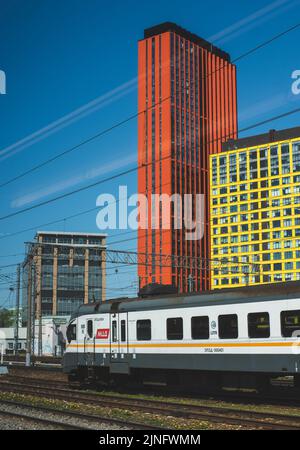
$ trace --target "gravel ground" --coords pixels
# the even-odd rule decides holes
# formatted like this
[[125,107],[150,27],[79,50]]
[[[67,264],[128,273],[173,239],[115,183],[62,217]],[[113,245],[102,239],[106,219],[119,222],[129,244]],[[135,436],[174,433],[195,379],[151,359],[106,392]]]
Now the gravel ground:
[[48,380],[68,382],[68,378],[67,375],[61,372],[53,372],[45,370],[37,370],[29,368],[29,369],[22,368],[18,367],[9,366],[9,374],[14,375],[16,375],[43,380]]
[[[55,430],[62,429],[61,427],[41,424],[35,423],[26,419],[19,418],[7,417],[1,411],[0,416],[0,430]],[[6,409],[2,406],[1,404],[1,409]]]
[[39,418],[54,420],[60,423],[65,422],[69,424],[87,427],[96,430],[125,430],[130,428],[123,427],[116,425],[101,422],[101,420],[89,421],[85,419],[81,419],[62,414],[54,414],[43,411],[36,410],[29,407],[18,406],[5,404],[0,402],[0,430],[12,430],[32,429],[36,430],[45,429],[61,429],[64,427],[59,425],[50,425],[38,423],[25,419],[9,417],[6,417],[2,411],[7,411],[25,414],[27,413],[31,416]]

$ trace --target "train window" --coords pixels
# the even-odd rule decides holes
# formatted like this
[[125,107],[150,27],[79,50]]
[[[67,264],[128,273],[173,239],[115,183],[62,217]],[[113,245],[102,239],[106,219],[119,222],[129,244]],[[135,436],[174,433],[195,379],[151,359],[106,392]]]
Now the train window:
[[293,310],[289,311],[282,311],[281,314],[281,332],[283,337],[292,337],[294,332],[299,332],[300,328],[300,310]]
[[209,317],[207,316],[200,316],[198,317],[192,317],[191,320],[191,331],[192,339],[208,339],[209,337]]
[[112,322],[112,342],[117,342],[117,322],[118,321],[114,320]]
[[230,315],[223,315],[219,316],[218,320],[219,332],[219,338],[222,339],[234,339],[238,338],[238,318],[236,314],[232,314]]
[[138,320],[137,323],[137,340],[151,340],[151,320]]
[[88,320],[87,323],[87,332],[89,337],[92,338],[93,336],[93,320]]
[[76,340],[76,324],[74,323],[72,323],[68,326],[66,334],[68,342],[69,344],[72,340]]
[[167,339],[170,340],[182,340],[183,338],[183,319],[181,318],[171,318],[167,319]]
[[248,332],[249,338],[269,338],[270,336],[270,326],[269,313],[265,312],[261,312],[257,313],[249,313],[248,316]]
[[125,342],[126,340],[126,322],[125,320],[121,320],[121,342]]

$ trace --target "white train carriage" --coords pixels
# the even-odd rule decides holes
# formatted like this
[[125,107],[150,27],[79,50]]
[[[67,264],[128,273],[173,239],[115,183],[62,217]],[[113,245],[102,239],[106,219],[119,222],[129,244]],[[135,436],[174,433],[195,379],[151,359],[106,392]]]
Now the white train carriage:
[[68,345],[63,362],[64,371],[69,374],[71,380],[83,380],[90,378],[104,382],[112,380],[125,380],[129,378],[143,382],[174,384],[186,384],[190,387],[232,385],[251,387],[259,385],[264,386],[272,376],[293,375],[297,383],[300,370],[300,282],[221,290],[202,294],[190,295],[173,295],[144,299],[118,299],[96,304],[83,305],[72,318],[67,331]]

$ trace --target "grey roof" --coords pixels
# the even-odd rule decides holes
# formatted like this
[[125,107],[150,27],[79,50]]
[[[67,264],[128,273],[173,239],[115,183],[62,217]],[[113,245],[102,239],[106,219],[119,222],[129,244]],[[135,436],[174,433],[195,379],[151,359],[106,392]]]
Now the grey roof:
[[100,237],[104,238],[107,237],[107,234],[99,233],[80,232],[70,232],[52,231],[37,231],[36,235],[45,235],[43,234],[49,235],[53,235],[72,236],[83,236]]
[[220,49],[211,43],[195,34],[190,32],[187,30],[172,22],[165,22],[160,24],[159,24],[144,30],[144,39],[146,39],[159,34],[166,32],[173,32],[181,36],[186,39],[191,41],[203,48],[204,48],[229,62],[230,62],[230,55],[226,52]]
[[258,302],[300,298],[300,281],[293,281],[295,282],[278,283],[237,288],[227,289],[223,289],[201,293],[182,295],[171,295],[146,299],[141,299],[137,298],[133,299],[120,298],[93,304],[82,305],[72,317],[72,319],[79,316],[88,314],[139,311],[143,311],[157,309],[182,308],[188,308],[194,306],[210,306],[223,305]]
[[235,140],[229,140],[222,144],[222,150],[227,151],[246,148],[253,146],[262,145],[266,145],[271,143],[300,137],[300,127],[295,127],[287,129],[279,130],[271,130],[267,133],[256,135],[251,136]]

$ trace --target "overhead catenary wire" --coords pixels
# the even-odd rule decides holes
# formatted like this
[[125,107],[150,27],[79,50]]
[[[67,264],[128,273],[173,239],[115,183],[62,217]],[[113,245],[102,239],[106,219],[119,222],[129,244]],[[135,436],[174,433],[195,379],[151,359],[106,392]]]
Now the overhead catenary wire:
[[[18,232],[9,233],[3,236],[0,236],[0,240],[11,237],[31,231],[35,231],[38,228],[46,227],[66,221],[95,211],[99,209],[99,207],[94,207],[87,210],[82,211],[78,213],[53,221],[37,225],[32,227],[17,231]],[[132,231],[127,231],[116,234],[111,236],[107,236],[107,239],[113,239],[117,237],[129,234],[136,233],[138,230],[130,230]],[[119,199],[115,201],[108,203],[107,206],[116,203],[117,203],[121,200]],[[14,256],[18,255],[2,255],[0,258],[3,257]],[[130,198],[128,197],[121,199],[122,201]],[[254,212],[251,210],[245,210],[245,212]],[[115,242],[111,242],[111,244],[115,244]],[[214,219],[212,218],[209,220],[211,221]],[[22,254],[17,254],[20,255]]]
[[[140,111],[118,122],[94,135],[86,139],[64,151],[52,157],[14,177],[0,184],[0,188],[4,187],[40,169],[64,156],[97,139],[111,132],[136,118],[166,101],[171,99],[171,95],[150,106],[145,110]],[[300,27],[300,23],[298,23],[279,33],[274,36],[240,55],[232,60],[231,63],[235,63],[245,58],[268,45]],[[226,67],[226,63],[215,70],[200,79],[206,79]]]
[[0,255],[0,258],[6,258],[20,256],[25,256],[25,253],[16,253],[16,254]]
[[12,291],[10,290],[9,294],[8,292],[8,296],[7,299],[3,302],[5,303],[0,304],[0,309],[4,309],[8,302],[9,303],[11,300]]
[[[122,240],[114,241],[109,244],[110,245],[114,245],[127,242],[132,241],[137,239],[137,237],[132,237],[134,238],[129,238]],[[136,230],[132,230],[134,231],[128,231],[123,233],[119,233],[114,236],[109,237],[111,238],[115,238],[118,236],[120,236],[135,233],[138,231]],[[289,206],[296,205],[299,203],[292,202],[291,203],[285,204],[283,203],[279,205],[288,207]],[[253,213],[256,211],[251,209],[246,209],[248,210],[243,210],[243,213]],[[155,233],[161,233],[167,232],[170,230],[166,230],[162,229],[164,230],[156,230]],[[220,214],[216,215],[216,213],[211,219],[210,217],[210,221],[211,221],[215,220],[213,219],[224,214]],[[278,205],[276,205],[271,207],[272,209],[278,207]],[[13,255],[2,255],[2,257],[7,257]],[[117,200],[111,203],[116,203],[120,201],[120,200]],[[227,213],[230,215],[234,215],[236,213]],[[9,266],[1,266],[4,267],[9,267],[12,265],[7,265]],[[25,230],[23,230],[19,232],[25,232]],[[142,236],[146,236],[147,232],[146,233]],[[93,208],[93,210],[95,209],[99,209],[97,208]],[[124,199],[120,199],[123,200],[126,198],[122,198]],[[36,227],[33,228],[36,229]],[[81,214],[83,213],[78,213]]]
[[[121,240],[110,242],[109,246],[118,244],[132,241],[137,239],[137,237],[132,237],[134,238],[128,238]],[[138,230],[131,230],[133,231],[128,231],[109,237],[111,238],[115,238],[118,236],[129,235],[127,234],[137,233]],[[299,208],[300,208],[300,204],[295,202],[287,203],[288,204],[283,203],[283,199],[279,206],[285,206],[287,207],[295,205],[294,206],[299,204]],[[247,210],[243,210],[243,213],[253,213],[257,210],[248,209]],[[226,213],[222,214],[215,214],[211,219],[210,217],[210,221],[213,221],[216,217],[221,216],[222,216]],[[153,232],[158,233],[162,233],[170,231],[167,228],[166,230],[162,229],[164,230],[157,230]],[[2,268],[11,267],[18,264],[9,264],[11,265],[0,266],[0,270]],[[14,255],[1,255],[0,257],[7,257],[12,256]],[[271,211],[274,207],[276,209],[279,205],[277,205],[271,207]],[[237,213],[235,213],[227,213],[227,215],[233,215]],[[143,237],[147,235],[147,230],[143,236]],[[111,203],[116,203],[121,200],[115,200],[117,201]],[[276,199],[271,200],[275,202]],[[24,232],[26,231],[20,231],[21,232],[19,233]],[[36,227],[33,228],[36,229]]]
[[[233,63],[244,58],[260,49],[283,36],[290,32],[291,32],[300,27],[300,23],[297,24],[280,33],[279,33],[250,50],[235,58],[232,62]],[[0,218],[2,220],[13,216],[30,210],[57,200],[66,196],[72,195],[76,193],[82,191],[80,189],[49,200],[25,209]],[[106,129],[94,136],[94,138],[99,136],[99,134],[105,133],[110,131],[114,129],[137,116],[144,113],[164,101],[171,98],[171,95],[165,99],[161,100],[157,103],[148,108],[145,111],[139,112],[132,116]],[[285,117],[288,115],[298,112],[300,109],[294,110],[280,115],[275,118],[265,120],[256,125],[256,127],[270,122],[270,121]],[[254,127],[250,126],[238,131],[241,132],[252,129]],[[58,223],[66,219],[59,220],[49,223],[50,224]],[[89,188],[96,184],[93,184],[82,188],[82,190]],[[7,235],[9,236],[19,234],[23,231],[12,234]],[[212,75],[212,73],[207,74],[205,78]],[[70,151],[70,149],[60,154],[64,154]],[[215,72],[223,68],[220,66]],[[80,212],[78,215],[74,215],[73,217],[79,216]],[[98,184],[105,181],[101,180]],[[27,229],[27,231],[31,231],[32,229]],[[135,167],[132,171],[137,170]],[[2,236],[3,239],[7,236]],[[35,171],[38,167],[36,165]],[[151,162],[152,164],[156,162]],[[44,162],[43,165],[47,162]],[[122,174],[117,175],[121,176]],[[231,136],[231,132],[229,136]],[[59,156],[57,155],[55,158]]]
[[[268,119],[259,123],[255,126],[259,126],[270,122],[271,121],[288,116],[288,115],[293,114],[300,111],[300,108],[294,110],[280,115],[275,118]],[[268,43],[269,43],[288,32],[288,30],[284,32],[279,34],[278,37],[275,37],[263,44],[256,48],[260,48]],[[82,212],[76,214],[71,217],[70,215],[70,219],[71,218],[84,214],[88,213],[86,212]],[[249,126],[251,127],[244,128],[243,130],[239,130],[239,132],[246,131],[253,128],[253,126]],[[115,124],[117,125],[112,128],[119,126],[127,121],[131,120],[133,120],[129,118],[119,124]],[[56,223],[67,220],[69,220],[65,218],[58,221],[52,222],[51,223],[51,224]],[[290,29],[289,31],[291,31],[296,28],[298,28],[300,24],[298,24]],[[245,56],[254,52],[254,48],[253,50],[246,53]],[[130,170],[137,170],[142,167],[145,167],[145,165]],[[233,62],[237,61],[237,60],[242,58],[240,57],[239,57],[232,61]],[[98,208],[93,208],[88,211],[93,211]],[[36,229],[36,227],[30,228],[30,232],[32,229]],[[23,229],[20,233],[19,231],[18,234],[21,233],[25,232]],[[51,199],[51,202],[56,201],[55,199]],[[7,237],[5,236],[1,236],[0,239]],[[35,207],[38,207],[43,205],[35,205]],[[156,161],[149,163],[152,164],[156,163]],[[71,195],[74,193],[69,193],[66,195]],[[18,214],[24,211],[20,211],[16,213]],[[4,218],[0,218],[0,220],[4,220],[5,216]],[[117,175],[122,177],[122,174]],[[167,157],[171,159],[172,156]],[[105,182],[101,180],[100,182]],[[90,187],[86,187],[84,188],[88,188]],[[8,237],[11,235],[10,233]],[[154,107],[155,105],[151,106]],[[151,107],[148,108],[151,109]],[[145,111],[141,112],[142,113]],[[136,113],[139,114],[141,113]],[[2,186],[1,184],[0,187]]]
[[[15,236],[21,234],[26,233],[24,232],[34,231],[38,228],[41,228],[64,222],[64,223],[68,220],[79,217],[88,213],[97,211],[100,208],[97,206],[79,212],[62,218],[49,222],[41,224],[25,229],[16,232],[4,234],[3,236],[0,236],[0,240]],[[109,202],[108,201],[107,206],[118,203],[121,201],[127,200],[131,197],[129,196],[123,198],[112,201],[114,202]],[[162,185],[163,186],[170,185],[171,183],[169,182]]]
[[[196,257],[187,256],[181,257],[177,255],[163,254],[147,254],[143,252],[120,250],[105,250],[107,251],[100,250],[101,254],[105,255],[104,259],[107,264],[125,264],[129,266],[133,265],[137,265],[145,267],[152,267],[154,261],[160,261],[156,264],[160,267],[175,267],[180,270],[194,270],[211,271],[220,268],[216,265],[230,264],[234,267],[242,266],[243,270],[240,272],[244,272],[244,268],[248,266],[253,268],[251,273],[259,271],[260,263],[240,262],[236,256],[230,261],[228,257],[218,258],[204,258],[200,256]],[[42,243],[32,242],[31,244],[36,248],[43,245]],[[55,258],[52,254],[48,254],[43,257],[50,260]],[[124,254],[126,254],[126,261],[119,256]],[[62,259],[66,256],[60,254],[59,258]],[[73,247],[70,245],[65,243],[65,247]],[[231,270],[236,274],[236,268]],[[148,262],[152,257],[152,263]],[[186,262],[187,259],[192,265]],[[47,244],[53,246],[56,244]],[[142,256],[145,260],[140,259]],[[131,258],[136,257],[136,260]]]
[[[0,217],[0,221],[2,221],[16,216],[41,207],[71,196],[100,185],[129,174],[135,172],[139,170],[173,157],[171,154],[166,156],[158,159],[159,160],[152,161],[148,163],[143,163],[139,166],[129,169],[98,181],[79,188],[73,190],[50,199],[20,210],[10,214]],[[285,113],[275,116],[242,129],[238,130],[239,133],[258,127],[264,124],[269,123],[281,118],[300,112],[300,108],[296,108]],[[209,142],[206,144],[208,145],[221,140],[225,140],[233,135],[230,133],[222,137]]]

